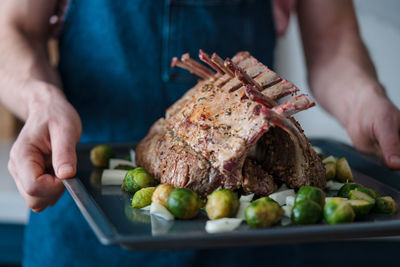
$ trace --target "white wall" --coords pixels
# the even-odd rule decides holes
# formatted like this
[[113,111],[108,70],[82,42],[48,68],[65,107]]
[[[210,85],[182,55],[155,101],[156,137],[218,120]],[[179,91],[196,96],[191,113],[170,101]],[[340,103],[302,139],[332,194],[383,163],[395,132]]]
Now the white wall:
[[[389,96],[396,105],[400,108],[400,87],[397,80],[400,75],[400,54],[398,50],[400,49],[400,1],[396,0],[385,0],[381,1],[371,0],[354,0],[359,22],[362,36],[374,62],[381,82],[386,88]],[[292,16],[289,28],[284,37],[279,40],[276,53],[276,62],[275,69],[281,76],[291,81],[295,84],[302,90],[308,90],[308,85],[306,79],[306,71],[296,16]],[[350,143],[350,141],[343,127],[331,116],[321,108],[317,106],[316,108],[312,108],[297,115],[297,119],[299,120],[305,131],[307,136],[314,137],[326,137]]]

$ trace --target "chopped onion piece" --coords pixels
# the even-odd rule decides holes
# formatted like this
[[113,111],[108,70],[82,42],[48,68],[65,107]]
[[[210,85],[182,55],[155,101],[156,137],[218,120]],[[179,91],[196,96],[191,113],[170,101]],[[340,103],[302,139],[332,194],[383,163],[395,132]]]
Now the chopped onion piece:
[[286,205],[290,206],[294,206],[295,196],[287,196],[286,199]]
[[279,192],[288,190],[291,188],[288,188],[286,184],[282,184],[281,187],[276,191]]
[[212,233],[229,232],[234,230],[239,227],[241,223],[244,220],[237,218],[220,218],[222,219],[212,220],[208,220],[206,223],[205,229],[208,233]]
[[120,165],[128,165],[133,167],[133,165],[131,161],[124,160],[122,159],[118,159],[112,158],[111,160],[110,158],[109,165],[109,169],[116,169],[114,168]]
[[245,212],[246,208],[252,203],[248,202],[240,201],[239,207],[236,215],[236,218],[245,220]]
[[116,170],[104,169],[101,178],[102,185],[122,185],[124,179],[127,172],[126,170]]
[[136,160],[136,155],[134,150],[132,149],[130,149],[129,153],[130,151],[131,162],[132,162],[134,167],[137,167]]
[[293,207],[288,205],[284,205],[285,206],[282,206],[283,211],[284,209],[284,216],[288,217],[289,219],[291,216],[292,209]]
[[154,202],[152,202],[152,203],[150,206],[150,214],[152,214],[162,218],[166,220],[174,220],[174,217],[165,207],[158,203]]
[[295,196],[295,191],[293,189],[289,189],[289,190],[282,191],[274,193],[268,196],[271,198],[277,202],[278,202],[281,206],[286,204],[286,200],[288,196],[296,197]]
[[151,205],[147,205],[149,206],[146,206],[142,208],[141,209],[141,210],[150,211]]
[[331,180],[326,183],[326,188],[330,190],[339,190],[344,184],[345,183],[336,182]]
[[248,195],[242,195],[239,200],[241,202],[251,202],[254,196],[254,194],[250,194]]

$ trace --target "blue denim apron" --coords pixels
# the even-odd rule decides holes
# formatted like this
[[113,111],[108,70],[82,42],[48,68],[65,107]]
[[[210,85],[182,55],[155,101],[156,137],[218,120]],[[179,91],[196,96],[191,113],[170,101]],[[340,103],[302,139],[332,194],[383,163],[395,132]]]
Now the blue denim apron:
[[[209,52],[217,52],[223,57],[231,57],[238,51],[247,50],[264,63],[271,66],[275,41],[270,2],[261,0],[72,0],[60,40],[60,72],[66,96],[80,114],[83,124],[82,142],[120,142],[141,140],[153,122],[164,114],[165,109],[181,96],[185,91],[194,85],[197,78],[185,71],[170,68],[170,61],[173,56],[178,56],[185,52],[190,52],[192,56],[197,56],[199,47]],[[319,245],[309,245],[300,247],[295,245],[204,250],[159,251],[139,252],[127,251],[117,246],[104,246],[100,244],[68,193],[65,193],[56,205],[39,214],[31,214],[25,236],[24,265],[29,266],[220,266],[276,265],[285,266],[297,266],[301,264],[329,266],[338,262],[322,252],[314,253]],[[336,252],[343,257],[354,251],[347,246],[331,244],[323,248]],[[374,259],[369,259],[369,263],[374,263]]]

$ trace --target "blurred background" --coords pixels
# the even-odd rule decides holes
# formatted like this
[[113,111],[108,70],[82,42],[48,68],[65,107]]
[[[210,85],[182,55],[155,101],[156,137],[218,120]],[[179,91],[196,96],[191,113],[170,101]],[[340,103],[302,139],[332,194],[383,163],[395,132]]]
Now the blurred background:
[[[386,88],[389,96],[396,105],[400,108],[400,89],[397,83],[400,67],[400,54],[398,50],[400,46],[400,17],[398,13],[400,9],[400,1],[394,0],[377,1],[373,0],[354,0],[362,36],[375,64],[381,82]],[[20,264],[23,227],[28,217],[28,211],[19,195],[12,179],[7,170],[8,154],[12,143],[20,129],[21,125],[4,107],[0,106],[0,265],[9,264]],[[304,60],[296,16],[292,16],[289,28],[285,36],[279,39],[276,54],[276,64],[273,69],[283,77],[293,82],[302,90],[308,90]],[[350,144],[350,140],[342,126],[336,122],[337,121],[318,106],[307,111],[300,113],[297,117],[309,137],[321,137],[335,139]]]

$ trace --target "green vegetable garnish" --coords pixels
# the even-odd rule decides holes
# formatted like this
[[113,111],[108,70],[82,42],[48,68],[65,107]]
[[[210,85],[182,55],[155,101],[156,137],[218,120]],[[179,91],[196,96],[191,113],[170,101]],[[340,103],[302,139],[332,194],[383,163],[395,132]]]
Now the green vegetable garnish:
[[349,192],[357,188],[363,187],[362,185],[355,183],[346,183],[348,184],[344,184],[339,190],[338,193],[338,197],[347,198],[349,198]]
[[324,217],[327,223],[330,224],[336,224],[350,222],[354,221],[355,217],[355,213],[350,203],[349,202],[341,198],[333,198],[328,201],[324,207]]
[[167,207],[170,212],[176,217],[180,219],[190,219],[196,217],[198,213],[203,204],[201,200],[197,194],[191,190],[186,188],[178,188],[173,191],[170,194],[167,201]]
[[303,200],[311,200],[315,202],[322,207],[325,205],[325,198],[326,196],[324,192],[319,188],[311,186],[302,186],[296,194],[295,203],[299,202]]
[[156,185],[156,182],[151,174],[148,173],[147,170],[141,167],[139,167],[132,170],[129,170],[126,174],[122,185],[122,189],[132,194],[133,194],[137,191],[143,188],[154,186]]
[[372,209],[374,206],[373,204],[367,201],[363,200],[348,200],[347,202],[351,205],[355,213],[356,219],[359,219],[364,217],[369,214]]
[[366,193],[358,190],[361,188],[356,188],[358,189],[351,190],[349,193],[349,199],[354,200],[364,200],[372,204],[373,205],[375,205],[375,199]]
[[316,201],[308,200],[302,200],[297,202],[296,202],[292,210],[291,217],[292,221],[296,224],[299,225],[310,224],[314,224],[318,223],[322,220],[323,216],[323,211],[320,205],[315,202]]
[[246,208],[245,215],[246,221],[251,227],[256,228],[262,228],[271,226],[279,222],[281,218],[285,211],[280,207],[278,203],[268,197],[263,197],[253,202]]
[[155,190],[155,187],[146,187],[148,188],[143,188],[136,192],[133,197],[132,200],[131,204],[133,208],[142,208],[147,206],[151,204],[151,202],[152,196]]
[[394,201],[392,197],[388,196],[383,196],[385,197],[377,197],[376,202],[375,209],[374,211],[378,213],[390,214],[394,214],[397,213],[397,209],[398,210],[396,202]]
[[237,194],[227,189],[218,189],[210,194],[207,199],[207,202],[205,208],[209,219],[217,219],[227,217],[233,217],[235,216],[239,206],[239,200]]
[[110,158],[113,158],[115,154],[114,153],[111,147],[110,147],[106,145],[96,145],[90,152],[90,159],[93,165],[100,168],[104,168],[108,167],[109,162]]
[[339,159],[338,159],[336,163],[336,179],[339,181],[344,183],[353,182],[354,180],[351,169],[346,159],[344,157]]

